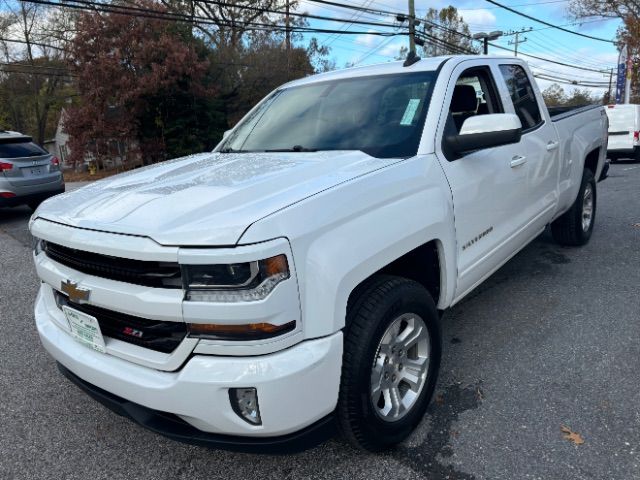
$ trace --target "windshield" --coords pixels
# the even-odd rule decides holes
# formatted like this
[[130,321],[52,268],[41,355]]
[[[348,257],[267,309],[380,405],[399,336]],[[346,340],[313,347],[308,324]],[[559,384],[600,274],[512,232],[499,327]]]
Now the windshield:
[[378,158],[408,157],[416,155],[435,77],[435,72],[417,72],[335,80],[277,90],[243,120],[222,145],[219,151],[223,153],[280,151],[359,150]]

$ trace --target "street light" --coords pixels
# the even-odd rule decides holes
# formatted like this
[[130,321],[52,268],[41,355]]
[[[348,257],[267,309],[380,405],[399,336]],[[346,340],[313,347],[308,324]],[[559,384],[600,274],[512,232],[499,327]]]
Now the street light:
[[503,31],[493,31],[489,33],[484,32],[480,32],[473,35],[473,39],[478,40],[483,40],[483,52],[485,55],[488,54],[488,42],[491,40],[495,40],[503,35]]

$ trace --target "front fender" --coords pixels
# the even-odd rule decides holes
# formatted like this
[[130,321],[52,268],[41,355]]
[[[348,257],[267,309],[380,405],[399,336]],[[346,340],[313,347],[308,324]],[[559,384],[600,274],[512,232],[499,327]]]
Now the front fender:
[[290,240],[299,281],[304,331],[306,339],[330,334],[344,327],[347,302],[350,294],[358,284],[391,262],[428,241],[435,240],[438,247],[441,275],[441,297],[435,300],[440,308],[446,307],[452,300],[455,283],[455,236],[451,195],[444,173],[433,155],[423,155],[395,163],[327,190],[265,218],[252,225],[241,238],[241,243],[251,243],[278,236],[286,236]]

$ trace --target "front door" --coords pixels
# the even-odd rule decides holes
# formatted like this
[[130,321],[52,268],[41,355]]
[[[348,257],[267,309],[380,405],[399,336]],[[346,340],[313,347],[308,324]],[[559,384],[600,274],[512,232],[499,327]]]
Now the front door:
[[471,116],[505,112],[492,71],[486,66],[473,66],[465,68],[461,65],[454,73],[445,100],[443,113],[448,116],[440,121],[436,153],[448,180],[453,198],[457,244],[458,278],[454,301],[458,300],[491,273],[517,250],[516,239],[518,230],[525,221],[526,204],[528,200],[527,187],[527,165],[523,158],[525,154],[520,144],[507,145],[475,151],[457,159],[447,158],[447,154],[443,152],[441,140],[444,135],[459,132],[462,122]]

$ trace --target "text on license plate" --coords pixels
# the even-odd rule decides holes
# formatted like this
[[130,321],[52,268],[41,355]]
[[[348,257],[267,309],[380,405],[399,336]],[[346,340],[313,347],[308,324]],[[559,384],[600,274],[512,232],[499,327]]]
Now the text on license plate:
[[71,334],[75,340],[86,346],[102,353],[106,352],[105,342],[101,332],[99,324],[96,318],[66,306],[61,307],[69,324]]
[[37,176],[41,175],[45,173],[43,165],[39,167],[30,167],[22,168],[23,175],[28,176]]

